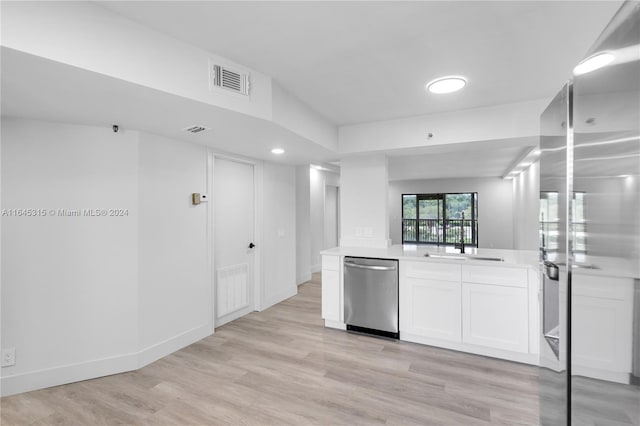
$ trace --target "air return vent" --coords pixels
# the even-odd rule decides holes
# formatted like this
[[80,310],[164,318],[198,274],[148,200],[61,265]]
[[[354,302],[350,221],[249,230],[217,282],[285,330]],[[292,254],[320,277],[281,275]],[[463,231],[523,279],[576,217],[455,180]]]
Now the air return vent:
[[196,134],[199,133],[209,130],[208,128],[201,126],[193,125],[195,126],[191,126],[184,129],[183,130],[187,132]]
[[212,65],[211,72],[212,87],[217,88],[222,88],[238,94],[249,95],[250,84],[249,83],[249,74],[237,71],[221,65]]

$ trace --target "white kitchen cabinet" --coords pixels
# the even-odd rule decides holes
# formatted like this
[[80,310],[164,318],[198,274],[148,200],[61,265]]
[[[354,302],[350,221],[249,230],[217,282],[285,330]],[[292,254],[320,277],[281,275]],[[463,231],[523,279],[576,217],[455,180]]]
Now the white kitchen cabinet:
[[528,291],[526,287],[463,282],[462,287],[462,305],[463,319],[462,340],[466,343],[517,352],[528,352],[529,341],[528,320]]
[[583,275],[574,273],[572,283],[572,362],[574,374],[606,380],[627,383],[632,367],[632,336],[633,312],[632,308],[633,294],[633,280],[629,278],[620,278],[591,275]]
[[400,305],[400,335],[406,334],[428,338],[440,339],[457,342],[461,342],[461,294],[460,265],[428,263],[424,262],[401,262],[400,267],[399,297]]
[[516,268],[500,266],[470,265],[462,265],[462,281],[465,282],[512,286],[526,287],[528,283],[527,270],[522,268]]
[[529,319],[528,276],[527,269],[488,265],[462,265],[462,310],[463,314],[462,323],[462,340],[466,343],[488,347],[495,349],[526,353],[529,353]]
[[[539,287],[537,271],[530,266],[531,262],[524,263],[490,262],[419,258],[414,259],[390,249],[394,255],[386,257],[399,259],[399,327],[401,340],[531,364],[538,364],[538,297]],[[345,255],[360,254],[354,249],[340,251],[331,249],[342,255],[325,253],[323,257],[323,291],[322,313],[326,327],[344,329],[342,261]],[[360,256],[371,255],[371,251],[366,251]]]
[[327,321],[340,322],[342,319],[342,304],[340,266],[340,256],[322,255],[322,318]]

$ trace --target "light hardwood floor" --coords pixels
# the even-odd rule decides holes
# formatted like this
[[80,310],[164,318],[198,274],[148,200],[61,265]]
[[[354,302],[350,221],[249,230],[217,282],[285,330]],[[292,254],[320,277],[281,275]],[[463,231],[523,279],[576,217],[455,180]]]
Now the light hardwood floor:
[[299,294],[263,312],[251,314],[217,329],[215,334],[137,371],[1,398],[1,425],[91,425],[114,424],[158,425],[261,424],[409,424],[432,425],[538,425],[538,395],[537,368],[529,366],[425,346],[352,334],[323,327],[320,315],[320,284],[318,275],[314,275],[314,280],[299,287]]

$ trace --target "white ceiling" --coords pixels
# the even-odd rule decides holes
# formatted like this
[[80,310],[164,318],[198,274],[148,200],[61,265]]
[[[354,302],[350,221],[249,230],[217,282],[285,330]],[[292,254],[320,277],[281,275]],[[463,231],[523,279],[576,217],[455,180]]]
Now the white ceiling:
[[[325,117],[337,124],[372,121],[552,97],[560,87],[620,6],[622,1],[439,1],[385,1],[247,2],[109,1],[99,2],[102,6],[157,30],[270,75],[283,86]],[[425,83],[434,78],[457,73],[468,78],[469,84],[463,91],[448,95],[431,95],[424,91]]]
[[[336,154],[273,123],[152,89],[107,76],[3,47],[0,53],[2,60],[1,87],[1,107],[3,116],[109,127],[117,123],[123,132],[133,129],[216,148],[217,151],[288,164],[299,164],[326,161],[336,158]],[[180,130],[196,124],[212,129],[198,134],[191,134]],[[276,146],[284,148],[287,153],[283,156],[275,156],[269,151]]]
[[403,180],[455,178],[490,177],[500,177],[505,175],[518,159],[522,158],[538,144],[538,137],[524,138],[465,143],[420,148],[387,153],[389,164],[389,181]]
[[[620,1],[594,2],[262,2],[101,2],[102,6],[185,41],[270,75],[288,90],[335,123],[353,123],[533,99],[552,98],[620,5]],[[45,59],[2,48],[2,115],[93,125],[119,124],[123,130],[136,129],[213,147],[220,151],[289,164],[319,163],[338,159],[339,155],[274,124]],[[525,139],[490,141],[399,150],[388,147],[389,171],[391,180],[460,177],[500,176],[537,140]],[[469,77],[469,86],[460,93],[442,97],[425,94],[424,82],[439,75],[455,73]],[[215,129],[195,136],[179,130],[195,123]],[[276,144],[285,148],[288,155],[276,158],[269,151]]]

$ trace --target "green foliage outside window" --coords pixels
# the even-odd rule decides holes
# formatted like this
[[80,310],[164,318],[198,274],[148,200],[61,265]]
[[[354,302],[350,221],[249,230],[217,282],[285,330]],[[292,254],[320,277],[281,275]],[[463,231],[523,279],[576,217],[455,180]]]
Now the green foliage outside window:
[[[450,244],[459,242],[463,232],[465,243],[477,246],[477,193],[456,193],[454,194],[405,194],[402,201],[403,215],[403,242]],[[461,220],[463,212],[465,218],[464,225]]]

